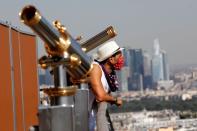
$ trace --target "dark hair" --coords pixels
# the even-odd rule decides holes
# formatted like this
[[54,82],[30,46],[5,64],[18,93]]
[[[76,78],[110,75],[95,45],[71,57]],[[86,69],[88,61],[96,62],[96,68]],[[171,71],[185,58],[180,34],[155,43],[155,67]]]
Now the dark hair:
[[99,64],[103,64],[107,63],[107,62],[109,58],[108,58],[104,60],[99,62]]
[[117,51],[116,53],[111,56],[114,57],[119,54],[121,53],[121,51]]

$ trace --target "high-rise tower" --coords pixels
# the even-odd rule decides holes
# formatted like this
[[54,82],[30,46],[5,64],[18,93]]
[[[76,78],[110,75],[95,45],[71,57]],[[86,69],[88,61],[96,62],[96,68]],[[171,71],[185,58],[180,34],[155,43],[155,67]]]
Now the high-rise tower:
[[152,73],[153,83],[157,83],[157,81],[162,80],[164,80],[163,65],[162,53],[160,51],[159,41],[160,40],[156,39],[154,41],[153,51],[152,66]]

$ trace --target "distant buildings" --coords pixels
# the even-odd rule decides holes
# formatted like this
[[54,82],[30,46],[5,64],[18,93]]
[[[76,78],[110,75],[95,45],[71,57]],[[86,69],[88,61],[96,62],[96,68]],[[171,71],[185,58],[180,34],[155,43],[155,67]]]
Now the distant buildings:
[[130,90],[138,90],[143,89],[143,53],[142,49],[131,49],[129,50],[130,54],[130,74],[131,72],[130,78],[130,82],[132,83],[129,83]]
[[168,61],[167,57],[168,59],[167,54],[164,50],[161,50],[163,63],[163,70],[164,76],[164,80],[169,80],[169,69]]
[[152,73],[153,83],[156,83],[161,80],[164,80],[163,65],[162,53],[160,52],[160,48],[158,39],[155,39],[154,42],[153,52],[152,65]]
[[180,112],[178,112],[170,110],[152,111],[147,111],[145,110],[141,112],[136,112],[118,113],[114,113],[110,115],[113,123],[114,129],[120,131],[196,131],[197,129],[197,120],[196,118],[184,119],[180,119]]
[[152,55],[150,55],[147,51],[140,49],[130,49],[126,48],[123,52],[123,53],[125,60],[125,65],[123,69],[118,73],[122,89],[122,91],[131,90],[141,90],[153,88],[158,86],[169,85],[167,86],[173,85],[173,81],[169,81],[169,67],[168,63],[167,54],[165,51],[160,49],[159,40],[155,38],[154,42]]
[[146,51],[144,51],[143,56],[143,74],[144,72],[143,81],[143,85],[144,89],[148,89],[147,88],[149,89],[152,88],[152,67],[151,58],[150,54]]

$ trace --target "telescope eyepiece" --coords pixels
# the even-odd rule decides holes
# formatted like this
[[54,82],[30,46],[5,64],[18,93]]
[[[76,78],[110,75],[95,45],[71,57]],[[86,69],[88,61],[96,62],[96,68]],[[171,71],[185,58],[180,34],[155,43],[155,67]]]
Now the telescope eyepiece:
[[33,6],[31,5],[24,7],[20,13],[19,16],[20,14],[20,20],[21,18],[22,22],[28,25],[33,25],[39,22],[41,18],[41,16],[37,9]]

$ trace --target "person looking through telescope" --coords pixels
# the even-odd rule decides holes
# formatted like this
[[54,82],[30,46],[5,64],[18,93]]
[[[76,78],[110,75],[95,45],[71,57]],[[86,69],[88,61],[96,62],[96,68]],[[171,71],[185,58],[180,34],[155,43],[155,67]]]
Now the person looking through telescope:
[[122,100],[123,99],[112,96],[111,93],[117,91],[119,88],[119,86],[116,75],[115,70],[120,70],[122,67],[124,63],[124,59],[121,50],[124,48],[120,48],[116,42],[114,41],[109,41],[100,47],[97,52],[97,57],[95,61],[94,63],[93,61],[93,68],[89,75],[90,85],[91,86],[90,95],[91,96],[91,92],[93,94],[90,98],[90,101],[92,101],[92,108],[94,111],[96,115],[96,123],[97,131],[110,131],[113,126],[108,125],[109,121],[111,123],[108,119],[110,118],[105,115],[108,115],[107,106],[108,103],[115,104],[118,106],[122,106]]

